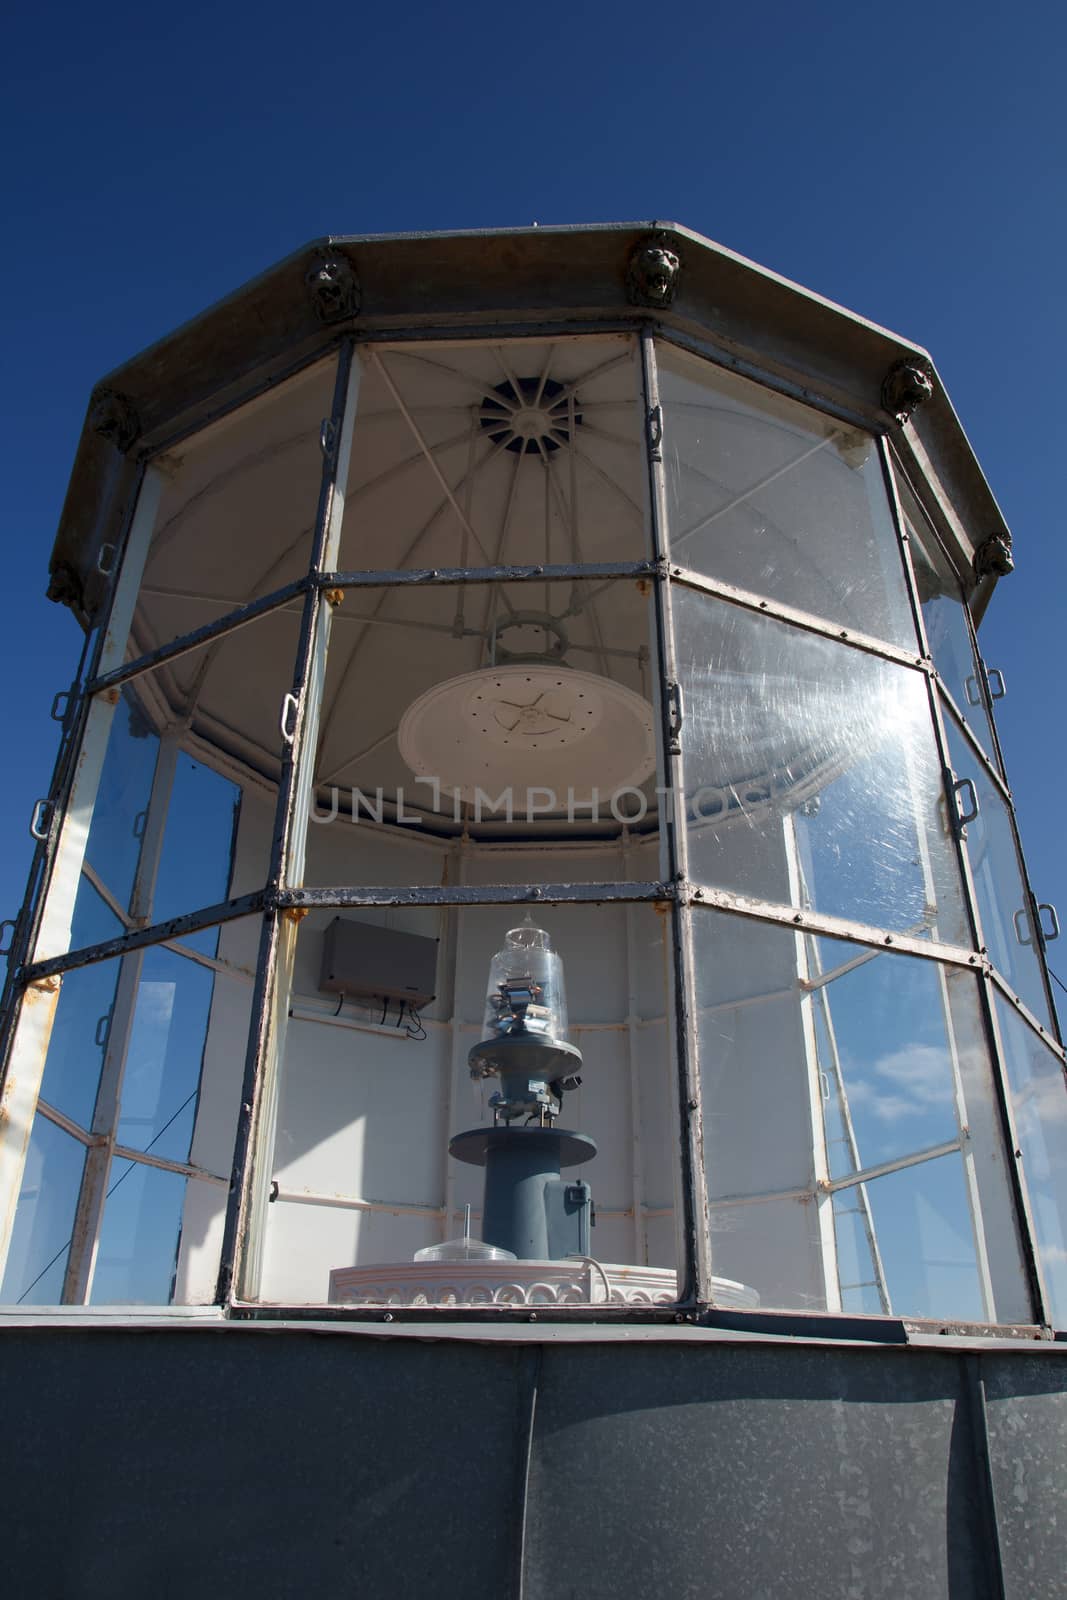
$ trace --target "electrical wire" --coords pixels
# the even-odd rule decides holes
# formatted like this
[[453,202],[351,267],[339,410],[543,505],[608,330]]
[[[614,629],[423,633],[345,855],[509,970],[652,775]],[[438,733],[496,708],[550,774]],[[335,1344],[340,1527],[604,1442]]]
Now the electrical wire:
[[1048,970],[1050,975],[1063,991],[1067,994],[1067,987],[1054,971],[1049,966]]

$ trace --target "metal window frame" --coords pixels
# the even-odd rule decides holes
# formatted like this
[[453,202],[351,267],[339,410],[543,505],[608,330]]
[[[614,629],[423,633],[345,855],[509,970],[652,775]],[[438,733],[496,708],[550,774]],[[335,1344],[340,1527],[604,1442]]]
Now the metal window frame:
[[[279,934],[292,915],[319,905],[451,905],[662,901],[670,905],[676,970],[675,1022],[679,1038],[679,1082],[684,1095],[682,1155],[685,1178],[687,1253],[692,1263],[680,1305],[693,1308],[686,1317],[715,1315],[708,1290],[710,1285],[706,1213],[702,1223],[694,1200],[701,1161],[699,1083],[690,1058],[693,995],[690,908],[698,904],[765,921],[797,924],[803,919],[804,931],[857,942],[875,950],[890,945],[898,951],[974,970],[983,978],[982,992],[999,989],[1062,1063],[1064,1049],[1026,1009],[986,958],[973,952],[892,934],[863,925],[733,896],[687,881],[684,831],[671,824],[668,851],[672,869],[669,881],[606,885],[482,886],[456,898],[441,898],[432,891],[361,888],[314,890],[284,887],[299,778],[307,769],[307,721],[303,697],[315,667],[315,652],[329,633],[321,624],[324,590],[335,587],[376,588],[426,584],[541,582],[555,578],[639,578],[652,579],[660,681],[672,684],[673,638],[670,626],[670,587],[673,582],[705,591],[728,603],[767,615],[923,673],[930,686],[932,708],[941,694],[952,703],[927,654],[916,656],[871,636],[843,630],[824,620],[668,564],[662,461],[658,461],[651,428],[657,402],[655,340],[678,346],[741,376],[875,435],[893,495],[898,531],[906,547],[907,536],[896,497],[886,439],[878,420],[850,411],[820,395],[733,357],[729,352],[646,319],[562,327],[558,322],[525,324],[515,329],[448,328],[448,342],[567,334],[640,333],[645,407],[647,415],[646,454],[655,560],[620,564],[430,569],[396,572],[340,572],[327,563],[329,522],[337,488],[336,456],[325,465],[309,575],[133,662],[107,667],[109,643],[113,651],[120,584],[131,575],[125,560],[141,500],[139,493],[129,511],[121,561],[115,563],[110,590],[110,620],[83,657],[84,686],[70,704],[53,780],[53,813],[47,837],[39,845],[7,983],[15,1000],[77,966],[131,952],[255,912],[264,912],[264,928],[256,974],[245,1089],[231,1181],[233,1195],[220,1274],[220,1295],[225,1306],[258,1314],[274,1309],[241,1304],[234,1290],[234,1247],[245,1219],[243,1210],[254,1121],[250,1101],[255,1097],[279,955]],[[76,776],[76,763],[89,714],[106,692],[155,667],[302,596],[303,614],[293,693],[302,697],[295,738],[284,759],[268,879],[264,889],[222,905],[202,909],[153,927],[134,930],[105,944],[34,961],[41,916],[53,878],[58,831]],[[350,337],[297,363],[294,372],[318,363],[337,350],[337,374],[332,422],[344,424],[347,383],[341,373],[351,373],[356,341]],[[672,774],[680,780],[680,753],[673,750],[669,696],[661,695],[661,736]],[[274,380],[236,396],[208,418],[227,415],[279,381]],[[926,644],[910,561],[905,566],[922,644]],[[444,330],[422,329],[416,334],[419,344],[446,336]],[[408,343],[394,335],[372,335],[367,343]],[[982,759],[1002,792],[1005,782],[982,752]],[[1010,795],[1006,795],[1021,866],[1022,858]],[[1032,1244],[1029,1209],[1024,1207],[1026,1244]],[[19,1009],[11,1005],[6,1046]],[[204,418],[185,428],[182,437],[205,426]],[[973,620],[968,606],[964,606],[974,646]],[[836,1314],[825,1313],[824,1320],[837,1326]],[[943,737],[936,710],[933,715],[939,738]],[[973,915],[973,886],[966,885]]]
[[[1037,1238],[1007,1077],[1006,1062],[997,1026],[990,988],[994,967],[985,954],[977,896],[962,827],[957,824],[952,829],[965,906],[976,950],[982,951],[982,982],[979,987],[986,1046],[1001,1125],[1001,1135],[1017,1217],[1019,1241],[1036,1322],[1049,1324],[1049,1301],[1036,1243]],[[887,440],[882,441],[880,450],[885,482],[901,545],[902,560],[923,653],[928,661],[932,660],[910,548],[910,540]],[[947,815],[955,817],[955,794],[951,783],[953,771],[944,718],[943,682],[935,671],[928,680],[928,693],[935,738],[944,775]],[[1028,1011],[1027,1018],[1044,1035],[1046,1030]]]

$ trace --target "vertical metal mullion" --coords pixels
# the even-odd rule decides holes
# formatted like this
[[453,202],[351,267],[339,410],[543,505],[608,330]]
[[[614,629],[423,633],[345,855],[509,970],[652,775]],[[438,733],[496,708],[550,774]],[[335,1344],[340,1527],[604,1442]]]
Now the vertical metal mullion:
[[661,826],[665,837],[667,874],[678,890],[671,908],[672,949],[675,997],[675,1039],[681,1119],[680,1144],[685,1257],[680,1300],[702,1306],[711,1302],[712,1272],[704,1156],[700,1074],[694,1030],[696,1013],[692,913],[688,898],[688,862],[684,812],[685,792],[681,742],[670,711],[678,692],[669,559],[669,533],[662,445],[663,426],[653,334],[647,327],[641,333],[642,374],[645,406],[645,443],[650,495],[650,525],[654,558],[662,567],[653,594],[661,744],[668,787]]
[[[276,907],[276,896],[291,869],[294,827],[298,846],[306,818],[297,817],[308,760],[313,764],[317,707],[308,716],[309,685],[314,681],[319,622],[323,607],[329,605],[317,580],[328,569],[326,561],[341,521],[344,487],[337,496],[338,468],[348,465],[354,410],[349,404],[356,342],[348,337],[340,347],[330,418],[324,423],[324,459],[308,574],[312,580],[305,596],[291,691],[297,707],[291,743],[284,741],[266,886],[267,898],[259,948],[218,1282],[217,1298],[230,1302],[237,1289],[245,1295],[258,1275],[261,1260],[263,1220],[268,1184],[253,1157],[267,1153],[273,1128],[277,1083],[277,1053],[273,1045],[277,1028],[277,995],[280,978],[287,983],[297,929],[294,920]],[[309,757],[303,759],[310,731],[312,746]]]
[[[107,1044],[90,1128],[95,1140],[86,1157],[63,1289],[63,1303],[87,1304],[90,1297],[114,1147],[117,1141],[123,1083],[146,951],[140,948],[120,958],[118,978],[107,1035]],[[129,904],[132,917],[149,923],[179,753],[178,739],[172,734],[161,741],[148,802],[144,836]]]
[[[640,1265],[647,1265],[649,1261],[646,1183],[641,1132],[639,1018],[635,1012],[635,981],[639,959],[632,903],[622,907],[625,924],[625,965],[627,1002],[626,1039],[631,1146],[631,1164],[634,1261]],[[626,879],[632,880],[632,841],[628,829],[624,827],[621,851],[621,866]]]
[[[822,1270],[825,1309],[834,1313],[842,1311],[840,1277],[833,1195],[829,1187],[830,1170],[812,994],[806,983],[809,978],[808,937],[800,928],[793,932],[794,959],[800,994],[800,1020],[807,1070],[811,1167]],[[797,905],[807,904],[795,825],[791,815],[783,819],[783,847],[785,853],[790,903]]]
[[[35,936],[59,831],[53,825],[44,839],[36,842],[27,879],[27,886],[15,923],[0,1000],[0,1078],[9,1040],[18,987],[17,976]],[[82,690],[91,677],[92,665],[103,645],[103,629],[97,628],[86,632],[79,661],[70,691],[72,698],[64,720],[47,793],[54,805],[56,820],[64,815],[75,766],[74,752],[78,749],[88,707]]]
[[923,658],[928,661],[932,660],[929,643],[910,551],[911,537],[907,529],[902,505],[895,480],[888,443],[884,435],[877,439],[879,459],[892,519],[897,537],[899,554],[914,625]]
[[[69,950],[71,922],[110,731],[119,697],[104,694],[82,704],[73,723],[63,792],[53,797],[54,814],[49,830],[49,849],[38,901],[21,955],[24,964]],[[7,1021],[3,1080],[0,1099],[0,1272],[6,1261],[31,1130],[61,988],[60,980],[47,979],[26,988]],[[118,664],[124,655],[158,511],[163,479],[151,468],[143,474],[130,518],[107,624],[101,631],[89,670],[91,675]]]

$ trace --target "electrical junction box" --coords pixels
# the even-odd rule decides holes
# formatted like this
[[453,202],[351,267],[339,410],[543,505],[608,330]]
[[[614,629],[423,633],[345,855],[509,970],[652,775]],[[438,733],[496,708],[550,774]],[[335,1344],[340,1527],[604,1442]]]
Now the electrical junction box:
[[404,1002],[416,1009],[429,1003],[435,997],[438,941],[433,938],[401,932],[373,924],[337,917],[330,924],[325,934],[320,989],[357,998]]

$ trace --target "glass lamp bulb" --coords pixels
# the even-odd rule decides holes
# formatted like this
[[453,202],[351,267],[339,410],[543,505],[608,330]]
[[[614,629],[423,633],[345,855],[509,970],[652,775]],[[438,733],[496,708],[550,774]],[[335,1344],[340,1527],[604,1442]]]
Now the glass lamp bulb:
[[528,913],[523,924],[508,931],[503,947],[493,956],[490,966],[486,1000],[485,1032],[486,1038],[529,1035],[562,1041],[567,1038],[568,1022],[562,960],[553,949],[547,932],[535,926]]

